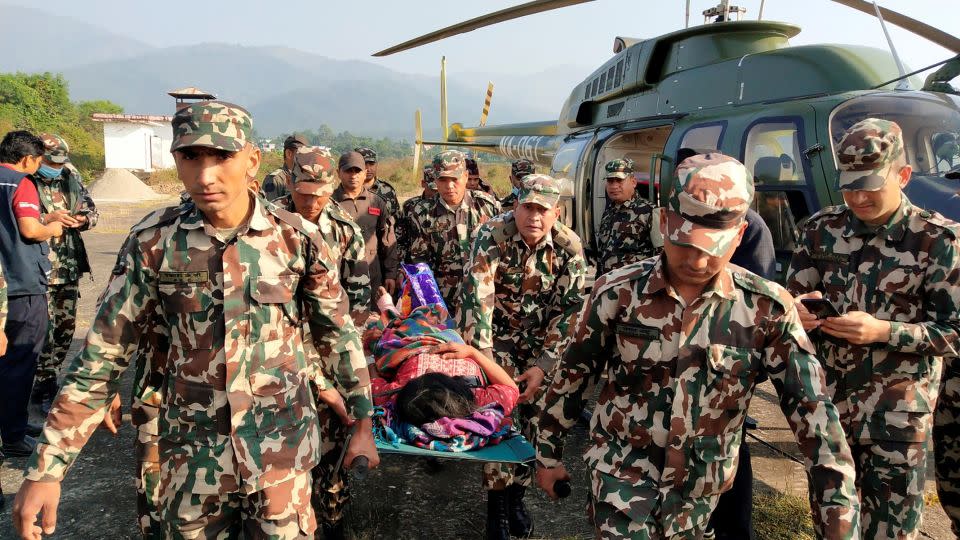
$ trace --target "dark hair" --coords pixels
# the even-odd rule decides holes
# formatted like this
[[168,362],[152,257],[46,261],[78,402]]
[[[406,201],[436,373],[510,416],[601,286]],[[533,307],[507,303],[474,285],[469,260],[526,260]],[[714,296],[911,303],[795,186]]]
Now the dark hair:
[[410,380],[400,391],[397,398],[397,415],[403,421],[418,426],[435,421],[441,417],[460,418],[468,417],[476,408],[472,390],[463,378],[434,372],[425,374]]
[[696,150],[689,148],[680,148],[677,152],[676,159],[675,168],[679,167],[680,164],[688,158],[698,154]]
[[45,147],[42,139],[36,135],[28,131],[21,130],[7,133],[0,143],[0,163],[14,164],[19,162],[25,157],[29,156],[34,157],[38,157],[43,155],[45,151]]

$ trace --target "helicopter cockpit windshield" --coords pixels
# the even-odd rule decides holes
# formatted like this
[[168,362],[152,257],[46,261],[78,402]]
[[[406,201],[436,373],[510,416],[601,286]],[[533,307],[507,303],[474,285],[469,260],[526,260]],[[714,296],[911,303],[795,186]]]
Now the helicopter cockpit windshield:
[[833,153],[836,156],[836,147],[845,129],[864,118],[875,117],[896,122],[902,128],[906,158],[913,169],[912,179],[905,189],[906,194],[912,203],[927,209],[936,211],[954,220],[960,220],[960,179],[954,175],[960,171],[960,97],[945,94],[922,92],[899,92],[886,94],[875,94],[854,98],[838,106],[832,114],[830,124]]

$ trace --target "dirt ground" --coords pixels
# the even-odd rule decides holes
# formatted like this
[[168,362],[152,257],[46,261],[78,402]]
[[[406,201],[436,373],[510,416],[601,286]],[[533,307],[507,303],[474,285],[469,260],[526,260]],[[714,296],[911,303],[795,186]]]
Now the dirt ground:
[[[418,459],[384,456],[380,469],[371,472],[363,482],[354,482],[353,502],[347,513],[349,528],[357,538],[482,538],[485,512],[484,495],[479,485],[480,465],[445,460],[439,470]],[[135,521],[133,433],[128,414],[117,438],[102,430],[93,436],[63,484],[56,539],[139,538]],[[573,495],[556,504],[537,491],[528,496],[538,538],[591,538],[592,532],[585,518],[587,475],[580,457],[586,440],[585,426],[580,423],[568,439],[567,465],[573,477]],[[77,335],[80,339],[88,329],[96,299],[102,290],[126,232],[147,211],[162,204],[101,206],[102,216],[98,227],[84,235],[93,268],[94,280],[82,280]],[[755,493],[783,492],[806,498],[806,477],[802,467],[752,438],[748,439],[754,457]],[[759,420],[760,428],[752,433],[790,455],[799,455],[771,387],[768,383],[759,390],[750,414]],[[0,515],[0,539],[15,538],[10,515],[13,495],[20,485],[26,458],[12,458],[3,463],[0,475],[7,505]],[[924,538],[952,539],[946,517],[933,495],[924,519]],[[124,404],[129,400],[129,384],[124,384]],[[770,540],[791,540],[791,536],[769,536]],[[78,348],[82,340],[74,339],[74,348]]]

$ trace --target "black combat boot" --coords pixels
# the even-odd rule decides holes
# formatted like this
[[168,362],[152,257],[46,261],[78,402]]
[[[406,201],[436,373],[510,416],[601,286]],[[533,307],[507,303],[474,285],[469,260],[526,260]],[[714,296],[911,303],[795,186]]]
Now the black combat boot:
[[510,540],[510,526],[508,518],[508,496],[506,490],[487,490],[487,507],[486,540]]
[[507,487],[508,505],[508,517],[510,533],[514,536],[522,538],[528,538],[533,532],[534,527],[532,519],[527,510],[523,501],[526,489],[523,485],[512,484]]
[[345,540],[344,523],[342,519],[333,523],[325,522],[321,522],[321,538],[324,540]]

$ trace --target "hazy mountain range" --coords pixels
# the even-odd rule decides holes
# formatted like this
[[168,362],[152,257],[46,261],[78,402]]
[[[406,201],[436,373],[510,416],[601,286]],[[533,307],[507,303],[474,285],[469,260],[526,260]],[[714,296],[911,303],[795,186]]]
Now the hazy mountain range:
[[[36,9],[0,4],[0,50],[14,53],[0,55],[0,72],[61,72],[69,82],[72,100],[108,99],[122,106],[128,114],[172,114],[173,101],[165,92],[183,86],[196,86],[247,107],[254,115],[257,131],[265,136],[328,125],[337,131],[346,130],[359,134],[412,139],[414,110],[423,110],[425,135],[435,137],[438,131],[439,77],[400,73],[369,62],[338,60],[285,47],[252,47],[223,43],[158,48],[69,17],[51,15]],[[449,120],[475,126],[479,118],[488,79],[496,84],[489,124],[555,119],[571,87],[592,68],[565,66],[526,75],[476,74],[451,75],[448,84]],[[57,37],[39,40],[34,28],[44,28],[43,35]]]

